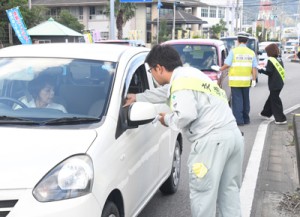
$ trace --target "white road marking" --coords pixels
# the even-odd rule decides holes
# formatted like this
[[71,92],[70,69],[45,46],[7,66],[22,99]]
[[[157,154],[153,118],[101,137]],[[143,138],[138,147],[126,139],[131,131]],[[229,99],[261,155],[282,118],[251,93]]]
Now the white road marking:
[[[241,205],[242,217],[250,217],[251,213],[252,205],[254,197],[257,180],[261,159],[263,149],[267,131],[269,123],[273,121],[274,119],[273,120],[263,121],[260,125],[258,129],[251,153],[245,173],[240,193]],[[291,112],[299,108],[300,104],[298,104],[284,111],[285,115],[286,114]]]

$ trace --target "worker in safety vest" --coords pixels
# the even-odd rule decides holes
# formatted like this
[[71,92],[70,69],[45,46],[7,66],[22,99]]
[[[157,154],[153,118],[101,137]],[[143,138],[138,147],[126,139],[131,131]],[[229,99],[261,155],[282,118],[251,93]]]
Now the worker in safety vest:
[[238,125],[242,126],[250,123],[250,119],[249,115],[250,109],[250,103],[249,94],[250,86],[254,87],[256,85],[257,65],[258,67],[256,56],[254,52],[246,46],[249,36],[249,34],[244,32],[240,32],[237,37],[239,45],[233,49],[230,50],[229,54],[225,60],[224,65],[220,69],[221,72],[229,68],[228,79],[229,77],[229,85],[231,88],[231,103],[232,111],[236,119]]
[[228,103],[226,95],[224,91],[206,75],[198,69],[191,67],[183,67],[179,55],[175,49],[169,45],[157,45],[152,48],[145,61],[149,66],[149,71],[158,84],[164,86],[148,90],[139,94],[127,94],[125,106],[129,105],[135,101],[146,101],[154,103],[162,103],[167,102],[171,109],[171,113],[160,113],[159,120],[161,124],[174,130],[182,130],[186,137],[191,143],[191,150],[188,161],[190,194],[192,217],[215,217],[217,202],[220,214],[224,217],[241,217],[241,212],[239,191],[241,186],[243,157],[244,151],[244,141]]
[[269,119],[273,115],[275,119],[275,124],[286,124],[287,122],[286,116],[284,115],[282,102],[279,96],[282,89],[284,85],[285,76],[285,72],[283,63],[279,55],[279,50],[275,43],[272,43],[265,48],[266,52],[268,56],[268,61],[266,67],[257,71],[260,73],[266,74],[268,77],[268,85],[270,93],[261,113],[259,114],[264,118]]

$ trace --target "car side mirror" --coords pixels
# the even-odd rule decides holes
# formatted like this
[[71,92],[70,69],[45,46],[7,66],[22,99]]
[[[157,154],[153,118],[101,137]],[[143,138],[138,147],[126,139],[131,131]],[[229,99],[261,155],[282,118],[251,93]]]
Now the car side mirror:
[[130,106],[128,112],[128,125],[132,127],[140,125],[148,124],[154,120],[158,113],[155,108],[154,104],[146,102],[136,102],[131,105]]

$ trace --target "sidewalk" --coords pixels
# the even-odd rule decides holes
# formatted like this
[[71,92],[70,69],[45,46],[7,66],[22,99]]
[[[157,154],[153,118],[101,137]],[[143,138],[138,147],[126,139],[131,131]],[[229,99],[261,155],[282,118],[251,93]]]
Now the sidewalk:
[[252,210],[251,217],[300,217],[300,191],[298,191],[299,185],[296,151],[294,138],[293,125],[293,114],[300,114],[300,107],[287,115],[288,125],[275,125],[274,121],[269,124],[267,135],[263,151],[256,189],[252,206]]

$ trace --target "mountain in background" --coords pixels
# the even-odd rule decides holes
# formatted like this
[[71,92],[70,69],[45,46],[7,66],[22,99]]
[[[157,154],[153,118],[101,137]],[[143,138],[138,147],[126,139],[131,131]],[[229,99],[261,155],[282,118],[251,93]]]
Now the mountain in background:
[[[299,3],[300,5],[300,0],[269,0],[269,1],[273,6],[274,13],[276,11],[278,12],[275,14],[279,14],[282,12],[286,15],[290,16],[291,17],[295,14],[300,14],[300,8]],[[267,2],[267,0],[243,0],[243,12],[244,24],[250,24],[256,20],[258,16],[260,3]],[[296,18],[296,16],[293,17]],[[300,20],[299,17],[298,20]]]

